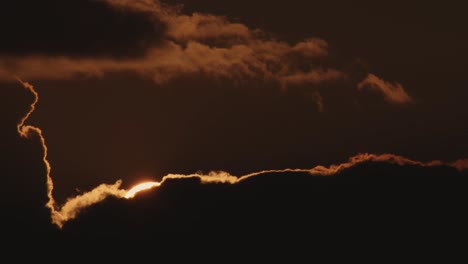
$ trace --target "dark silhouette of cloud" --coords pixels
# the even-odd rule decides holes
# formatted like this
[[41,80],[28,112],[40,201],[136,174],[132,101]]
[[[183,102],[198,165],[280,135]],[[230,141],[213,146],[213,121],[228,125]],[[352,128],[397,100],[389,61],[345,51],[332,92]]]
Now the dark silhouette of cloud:
[[0,55],[10,57],[20,57],[40,54],[50,56],[83,57],[111,57],[124,58],[144,55],[149,48],[158,44],[165,29],[165,25],[154,17],[141,12],[114,8],[103,0],[73,0],[67,1],[49,0],[33,1],[19,0],[2,2],[0,10],[0,30],[2,34],[2,40],[0,44]]
[[[86,238],[99,237],[149,238],[159,233],[193,231],[250,232],[254,235],[266,231],[281,233],[317,232],[334,234],[341,231],[352,230],[385,232],[381,229],[409,229],[424,222],[426,225],[447,223],[460,224],[465,218],[460,210],[464,196],[463,187],[466,183],[466,173],[445,165],[426,167],[418,165],[401,165],[384,162],[367,161],[345,169],[331,176],[314,176],[301,171],[268,172],[251,177],[236,184],[220,183],[202,183],[201,178],[173,178],[166,181],[158,188],[143,193],[131,200],[125,200],[110,198],[101,203],[89,208],[79,217],[71,221],[64,226],[63,232],[67,235]],[[432,215],[439,215],[444,218],[434,219]]]

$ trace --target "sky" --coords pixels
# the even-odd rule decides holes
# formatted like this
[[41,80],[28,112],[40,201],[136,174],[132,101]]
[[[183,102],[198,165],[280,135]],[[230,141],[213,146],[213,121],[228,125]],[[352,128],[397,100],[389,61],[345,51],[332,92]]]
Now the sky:
[[[149,235],[162,231],[187,231],[231,226],[289,231],[308,230],[315,226],[336,223],[336,219],[351,215],[364,216],[378,201],[381,215],[409,214],[419,220],[428,214],[429,204],[449,216],[456,216],[468,167],[467,85],[468,37],[465,26],[468,22],[461,3],[346,1],[230,1],[200,0],[196,1],[122,0],[23,1],[3,2],[0,11],[0,105],[1,171],[7,190],[2,193],[2,203],[11,216],[4,216],[5,225],[31,233],[84,237],[99,234],[104,237],[112,236],[116,228],[122,236],[135,237],[146,229]],[[130,188],[148,181],[150,190],[129,195]],[[417,203],[422,204],[420,211],[409,210]],[[345,231],[352,221],[340,226]]]

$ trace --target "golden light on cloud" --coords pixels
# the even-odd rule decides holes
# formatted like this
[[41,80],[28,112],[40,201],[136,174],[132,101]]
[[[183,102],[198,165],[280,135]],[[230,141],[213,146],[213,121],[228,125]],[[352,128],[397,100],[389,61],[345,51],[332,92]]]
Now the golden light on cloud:
[[151,189],[155,187],[159,187],[161,183],[157,182],[146,182],[137,185],[133,187],[125,194],[124,198],[129,199],[134,197],[139,192]]

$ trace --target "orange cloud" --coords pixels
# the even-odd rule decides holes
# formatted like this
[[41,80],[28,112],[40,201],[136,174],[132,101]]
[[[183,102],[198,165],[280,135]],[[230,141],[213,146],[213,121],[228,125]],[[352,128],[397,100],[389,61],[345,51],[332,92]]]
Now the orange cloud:
[[142,13],[146,17],[153,17],[156,23],[164,23],[166,28],[161,39],[146,51],[144,56],[123,58],[78,56],[42,54],[15,56],[4,55],[0,57],[0,80],[12,80],[11,76],[19,76],[24,79],[32,80],[49,79],[66,79],[78,77],[97,77],[114,72],[133,72],[152,79],[158,84],[163,84],[183,75],[200,74],[210,77],[244,81],[252,79],[275,83],[282,88],[301,85],[314,85],[342,78],[345,74],[338,69],[323,65],[319,61],[328,56],[328,44],[324,39],[312,38],[292,44],[265,36],[259,29],[252,29],[241,23],[233,23],[225,17],[203,13],[183,14],[182,7],[164,4],[158,1],[141,0],[137,1],[119,0],[106,0],[109,5],[124,12],[130,10]]
[[112,185],[108,184],[102,184],[98,186],[90,191],[80,195],[70,198],[60,207],[56,205],[52,211],[51,217],[53,223],[59,227],[63,227],[64,223],[77,217],[77,216],[83,209],[100,202],[110,196],[120,197],[121,198],[125,197],[128,190],[120,189],[121,181],[119,180]]
[[296,43],[291,49],[292,52],[295,52],[303,56],[310,57],[312,57],[310,58],[324,56],[328,55],[328,43],[325,41],[321,39],[316,38],[312,38],[301,42]]
[[401,104],[399,105],[411,103],[413,99],[409,96],[400,83],[395,83],[393,84],[385,81],[373,74],[368,74],[366,78],[358,84],[358,90],[369,89],[379,91],[384,97],[387,102],[394,104]]
[[246,26],[240,23],[231,23],[224,17],[206,14],[195,13],[189,16],[185,15],[177,15],[169,17],[165,20],[168,22],[168,36],[179,41],[185,41],[204,40],[224,38],[225,39],[238,39],[242,40],[249,39],[253,37],[252,31]]
[[[66,79],[78,77],[98,77],[114,72],[133,72],[152,79],[156,84],[164,84],[180,76],[199,74],[209,77],[230,79],[234,81],[258,80],[275,83],[283,89],[293,86],[310,86],[314,95],[312,99],[316,102],[319,109],[324,110],[323,100],[317,88],[318,84],[347,79],[347,74],[336,67],[322,64],[329,54],[328,44],[324,39],[310,38],[292,44],[269,37],[259,29],[253,29],[244,24],[231,22],[228,18],[216,15],[199,13],[184,14],[182,5],[168,5],[156,0],[140,0],[136,1],[124,0],[105,0],[108,5],[123,12],[130,10],[154,19],[155,23],[163,23],[166,28],[161,39],[146,51],[144,56],[123,58],[62,56],[43,54],[16,56],[4,55],[0,57],[0,80],[12,80],[12,76],[19,76],[24,79],[32,80],[47,79]],[[413,100],[407,93],[401,84],[387,82],[373,74],[369,74],[357,86],[359,90],[370,89],[380,92],[389,103],[400,105],[409,103]]]
[[468,159],[460,159],[450,164],[451,166],[456,168],[461,171],[466,170],[468,170]]
[[209,14],[204,14],[196,12],[188,15],[182,13],[183,5],[171,5],[165,4],[158,0],[153,1],[145,0],[105,0],[109,5],[117,8],[126,9],[130,9],[151,14],[166,23],[168,28],[167,32],[167,36],[171,39],[179,41],[191,41],[224,38],[231,38],[236,39],[241,38],[248,39],[253,37],[252,30],[245,25],[240,23],[231,23],[226,17]]
[[39,136],[41,145],[43,149],[43,156],[42,160],[46,168],[47,186],[46,185],[47,191],[48,201],[46,205],[52,212],[54,211],[55,201],[52,194],[53,190],[53,182],[51,176],[50,177],[51,166],[47,158],[48,151],[45,139],[42,134],[42,129],[29,125],[25,125],[26,121],[33,112],[39,100],[39,96],[32,85],[17,78],[17,82],[18,80],[26,90],[27,89],[34,97],[34,101],[30,104],[30,109],[20,121],[17,126],[18,133],[21,137],[28,138],[34,134]]
[[273,170],[267,170],[250,174],[243,176],[238,180],[240,180],[266,173],[291,172],[306,172],[312,175],[323,176],[330,176],[352,167],[358,164],[366,162],[383,162],[391,164],[396,164],[401,166],[406,165],[415,165],[425,167],[436,166],[440,166],[444,165],[454,167],[458,169],[462,167],[456,167],[454,164],[446,163],[436,160],[428,162],[422,162],[413,160],[400,156],[393,154],[376,154],[363,153],[350,157],[348,161],[340,164],[334,164],[327,167],[320,165],[316,166],[311,169],[295,169]]
[[[244,24],[231,22],[227,17],[202,13],[184,14],[182,5],[169,5],[157,0],[105,0],[109,7],[125,12],[136,12],[158,25],[162,23],[165,29],[161,36],[161,40],[149,45],[140,57],[113,58],[108,56],[72,56],[51,54],[7,55],[0,56],[0,81],[11,81],[13,76],[19,76],[24,79],[32,80],[49,79],[53,80],[80,77],[101,77],[108,73],[123,72],[136,73],[153,80],[158,84],[164,84],[180,76],[201,74],[207,77],[222,78],[238,81],[259,80],[270,83],[275,83],[283,89],[293,86],[309,86],[312,91],[306,92],[314,94],[313,99],[322,112],[324,108],[324,101],[316,85],[337,80],[347,80],[347,73],[332,65],[324,64],[329,54],[328,42],[318,38],[310,38],[294,43],[289,43],[270,37],[260,29],[253,29]],[[407,93],[401,84],[387,82],[373,74],[369,74],[357,85],[358,90],[369,89],[380,92],[389,103],[400,105],[411,103],[412,99]]]
[[331,176],[359,164],[367,162],[384,162],[390,164],[394,164],[402,166],[407,165],[414,165],[424,167],[443,166],[447,166],[455,168],[461,171],[468,169],[468,163],[466,159],[457,161],[453,163],[447,163],[442,161],[436,160],[424,162],[413,160],[397,155],[388,153],[384,154],[379,154],[361,153],[349,158],[347,162],[331,165],[327,167],[320,165],[314,167],[310,169],[294,169],[266,170],[249,174],[239,177],[235,176],[223,171],[213,171],[207,174],[192,174],[188,175],[172,174],[165,176],[161,182],[162,185],[166,180],[174,179],[195,178],[199,178],[202,183],[224,183],[235,184],[248,178],[270,173],[297,172],[309,173],[309,174],[317,176]]
[[312,84],[341,78],[343,74],[335,69],[312,68],[307,71],[297,70],[291,57],[292,47],[285,43],[277,42],[276,43],[259,41],[254,43],[244,44],[237,44],[226,48],[220,47],[214,47],[198,42],[190,41],[185,46],[169,41],[163,46],[150,50],[145,57],[141,58],[115,60],[107,58],[94,59],[89,58],[50,57],[41,55],[18,58],[14,57],[4,57],[0,64],[0,79],[8,80],[14,75],[18,75],[24,78],[35,80],[42,79],[66,79],[81,76],[101,76],[109,72],[134,72],[150,77],[157,83],[161,84],[169,81],[177,76],[191,74],[204,74],[208,76],[228,78],[233,79],[257,78],[278,82],[283,86],[303,84],[307,83]]

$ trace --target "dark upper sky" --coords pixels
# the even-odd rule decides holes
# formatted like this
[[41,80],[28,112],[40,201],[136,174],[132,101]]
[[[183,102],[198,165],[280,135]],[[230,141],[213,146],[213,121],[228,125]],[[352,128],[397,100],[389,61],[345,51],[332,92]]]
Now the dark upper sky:
[[[12,162],[9,169],[22,167],[25,157],[33,157],[30,162],[40,164],[40,151],[17,138],[15,127],[33,99],[14,79],[15,75],[32,84],[39,94],[39,102],[28,122],[42,129],[48,148],[48,159],[52,166],[56,199],[62,203],[68,197],[93,188],[101,183],[112,183],[121,178],[126,188],[142,180],[159,180],[168,173],[184,174],[222,170],[238,176],[261,170],[292,168],[306,168],[343,162],[357,153],[391,153],[422,161],[440,160],[450,162],[467,157],[467,86],[468,36],[465,26],[468,22],[461,3],[410,3],[401,0],[383,2],[367,1],[227,1],[208,0],[188,1],[164,1],[169,7],[148,1],[90,1],[9,1],[0,7],[0,29],[3,37],[0,43],[1,125],[7,153],[18,152],[23,154],[4,154],[3,159]],[[176,2],[186,4],[179,12],[173,8]],[[26,180],[27,168],[21,174]]]

